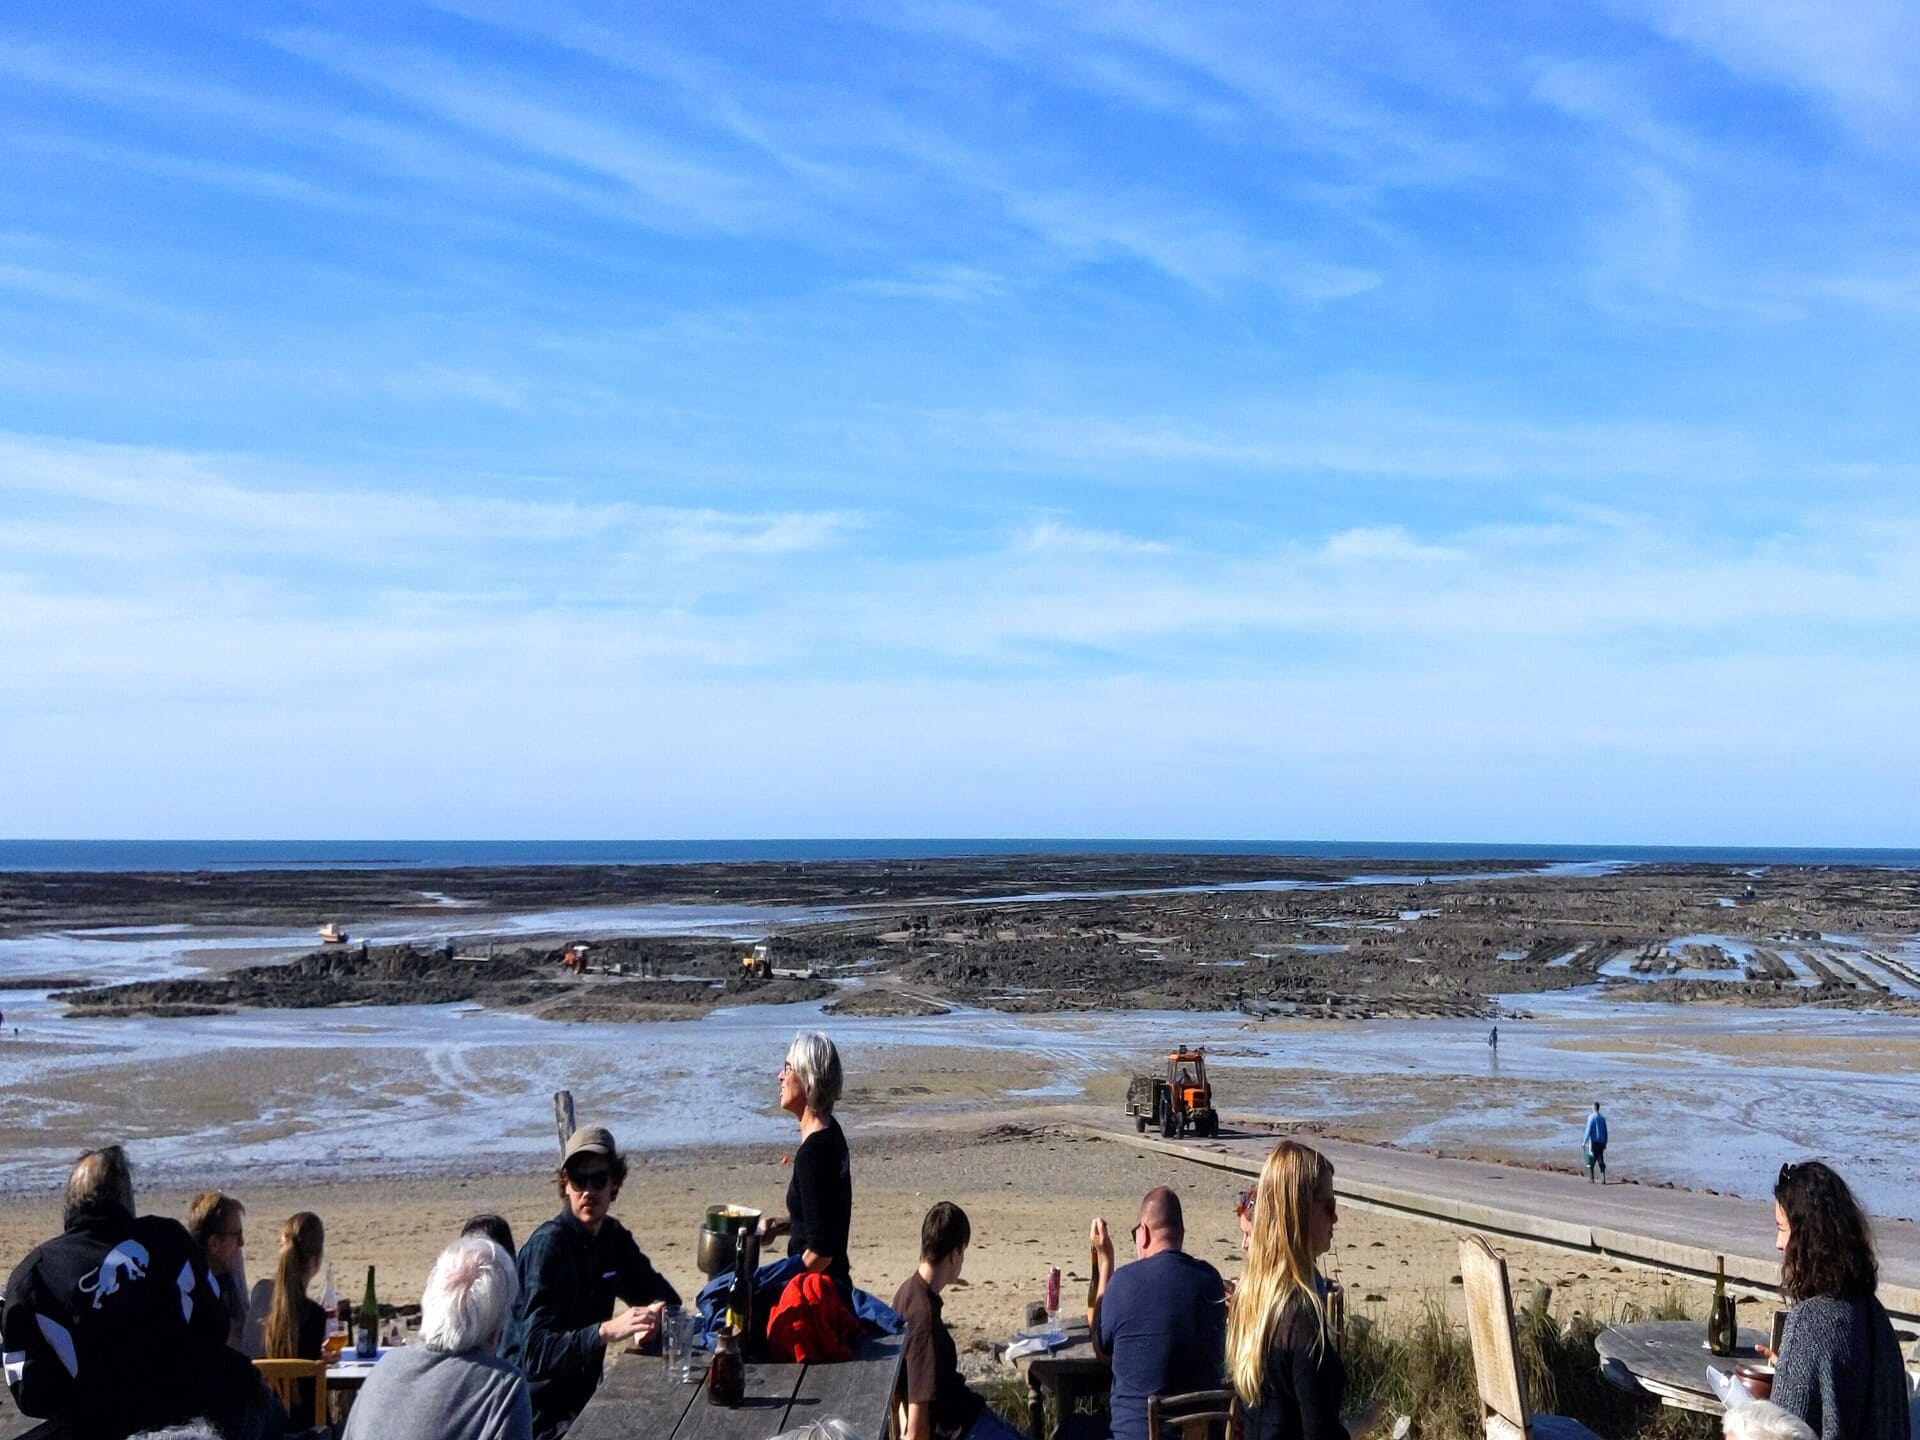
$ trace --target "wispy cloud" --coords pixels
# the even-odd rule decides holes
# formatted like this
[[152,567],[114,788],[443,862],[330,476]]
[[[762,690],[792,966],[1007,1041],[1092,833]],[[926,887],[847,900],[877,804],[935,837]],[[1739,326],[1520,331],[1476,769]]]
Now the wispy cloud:
[[1832,107],[1844,120],[1875,138],[1891,142],[1906,139],[1920,115],[1920,15],[1901,0],[1860,0],[1842,7],[1816,5],[1794,0],[1637,0],[1626,7],[1664,34],[1693,47],[1744,77],[1790,86]]

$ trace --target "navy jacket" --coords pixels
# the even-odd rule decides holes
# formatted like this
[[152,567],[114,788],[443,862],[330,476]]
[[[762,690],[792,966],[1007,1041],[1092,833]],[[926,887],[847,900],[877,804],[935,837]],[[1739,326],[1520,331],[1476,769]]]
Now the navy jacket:
[[598,1326],[613,1316],[616,1298],[631,1305],[680,1304],[678,1292],[658,1274],[624,1225],[609,1216],[595,1237],[566,1209],[554,1218],[538,1227],[521,1248],[516,1262],[522,1290],[506,1332],[502,1355],[526,1377],[531,1392],[534,1436],[543,1438],[578,1415],[599,1385],[605,1352]]

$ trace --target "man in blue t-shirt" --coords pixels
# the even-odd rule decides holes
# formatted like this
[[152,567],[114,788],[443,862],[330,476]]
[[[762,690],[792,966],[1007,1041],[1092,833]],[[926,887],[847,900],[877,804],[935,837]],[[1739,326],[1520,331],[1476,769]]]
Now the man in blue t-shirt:
[[1104,1217],[1093,1220],[1089,1239],[1097,1255],[1095,1295],[1090,1308],[1089,1323],[1096,1352],[1110,1359],[1113,1373],[1110,1406],[1113,1440],[1148,1440],[1146,1411],[1147,1397],[1220,1388],[1223,1372],[1226,1317],[1225,1289],[1220,1275],[1210,1264],[1183,1254],[1184,1226],[1179,1198],[1170,1188],[1160,1187],[1144,1196],[1132,1236],[1140,1259],[1115,1272],[1113,1242]]
[[1596,1166],[1600,1183],[1605,1184],[1607,1170],[1605,1156],[1608,1140],[1608,1127],[1599,1102],[1594,1102],[1592,1115],[1588,1118],[1584,1139],[1585,1151],[1590,1183],[1594,1182]]

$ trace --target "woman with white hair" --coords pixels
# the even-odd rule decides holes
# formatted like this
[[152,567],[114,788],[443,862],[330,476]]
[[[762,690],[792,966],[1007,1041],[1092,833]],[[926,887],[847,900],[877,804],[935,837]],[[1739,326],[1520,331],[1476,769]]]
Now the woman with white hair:
[[403,1436],[413,1440],[532,1440],[532,1415],[527,1381],[496,1353],[520,1287],[514,1261],[497,1243],[473,1234],[456,1240],[436,1259],[421,1299],[422,1323],[420,1343],[385,1353],[349,1413],[344,1440],[379,1440]]
[[833,1042],[826,1035],[810,1031],[794,1038],[778,1077],[780,1107],[798,1119],[802,1140],[792,1159],[792,1176],[786,1195],[787,1214],[762,1217],[762,1237],[789,1234],[788,1256],[800,1256],[809,1272],[827,1275],[845,1297],[852,1293],[848,1252],[852,1199],[850,1157],[844,1136],[832,1113],[844,1084],[841,1062]]

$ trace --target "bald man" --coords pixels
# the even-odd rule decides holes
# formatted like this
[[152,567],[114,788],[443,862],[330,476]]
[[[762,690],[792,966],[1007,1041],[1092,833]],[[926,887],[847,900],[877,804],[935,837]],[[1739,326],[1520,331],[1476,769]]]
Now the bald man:
[[1226,1317],[1225,1285],[1214,1267],[1183,1252],[1184,1229],[1180,1199],[1170,1188],[1158,1187],[1144,1197],[1131,1235],[1139,1259],[1115,1272],[1113,1241],[1104,1218],[1093,1219],[1089,1240],[1097,1256],[1095,1296],[1088,1315],[1095,1350],[1112,1362],[1113,1378],[1110,1406],[1113,1440],[1147,1440],[1147,1397],[1219,1388],[1223,1371]]

